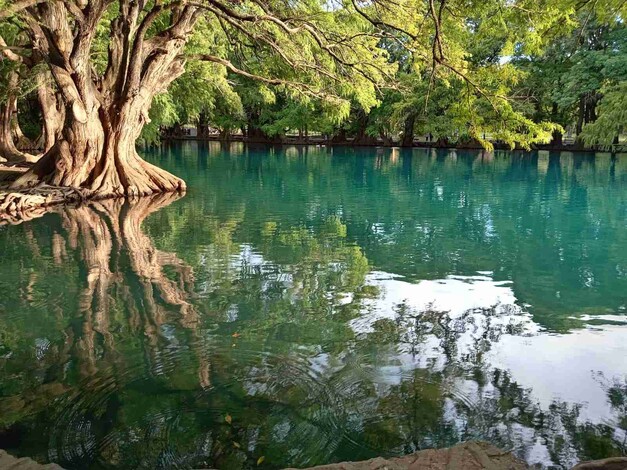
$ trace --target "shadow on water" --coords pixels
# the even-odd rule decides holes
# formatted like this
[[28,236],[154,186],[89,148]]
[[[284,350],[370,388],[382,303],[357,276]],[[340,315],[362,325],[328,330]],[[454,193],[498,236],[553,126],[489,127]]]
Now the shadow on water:
[[[504,163],[503,155],[437,151],[418,157],[405,151],[305,149],[213,149],[164,149],[157,157],[191,182],[189,196],[179,201],[168,195],[132,201],[105,201],[74,208],[60,208],[36,221],[2,229],[0,239],[3,260],[0,281],[0,449],[73,468],[234,468],[302,466],[408,453],[422,448],[447,446],[468,439],[485,439],[532,462],[564,469],[580,460],[627,453],[627,381],[621,360],[624,314],[600,315],[598,309],[569,320],[560,316],[560,333],[548,333],[543,315],[553,304],[534,292],[548,285],[567,293],[575,283],[561,275],[587,266],[560,266],[555,277],[534,279],[536,273],[547,273],[543,257],[583,241],[570,226],[596,215],[613,231],[626,221],[605,207],[596,184],[602,165],[583,158],[513,155]],[[603,260],[588,263],[603,298],[603,285],[623,282],[597,274],[622,255],[612,250]],[[546,241],[530,240],[529,230],[545,233]]]

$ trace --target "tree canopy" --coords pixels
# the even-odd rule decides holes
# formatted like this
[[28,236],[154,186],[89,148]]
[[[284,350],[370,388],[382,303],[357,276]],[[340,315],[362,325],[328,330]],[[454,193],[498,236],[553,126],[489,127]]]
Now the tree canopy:
[[42,133],[38,145],[44,153],[34,167],[12,185],[17,189],[43,183],[80,189],[87,196],[143,195],[186,188],[182,180],[146,163],[135,151],[136,140],[156,141],[166,126],[196,123],[201,134],[215,126],[224,137],[238,128],[250,138],[276,139],[288,132],[318,132],[337,138],[352,134],[355,144],[401,136],[404,145],[411,145],[415,133],[427,134],[442,144],[478,144],[490,149],[494,142],[525,148],[557,138],[573,124],[581,141],[590,144],[612,144],[625,127],[624,92],[627,63],[625,56],[625,3],[615,0],[600,1],[560,0],[549,5],[542,0],[468,2],[463,0],[308,0],[295,2],[247,0],[235,2],[216,0],[6,0],[2,2],[0,33],[3,125],[0,142],[4,159],[37,160],[18,149],[20,102],[37,92]]

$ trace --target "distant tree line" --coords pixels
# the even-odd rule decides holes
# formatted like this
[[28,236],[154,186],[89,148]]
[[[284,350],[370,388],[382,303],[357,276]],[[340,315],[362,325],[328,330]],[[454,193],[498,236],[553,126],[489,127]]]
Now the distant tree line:
[[549,4],[542,0],[468,2],[461,0],[322,0],[313,1],[131,0],[0,0],[0,159],[36,164],[11,185],[14,190],[41,184],[81,189],[83,196],[133,196],[185,189],[184,181],[144,161],[135,149],[136,141],[153,142],[182,124],[194,124],[202,137],[214,128],[223,139],[237,131],[251,140],[275,142],[288,133],[325,135],[335,142],[369,143],[376,139],[410,145],[415,135],[425,135],[441,145],[474,143],[490,149],[495,141],[510,147],[528,148],[537,143],[559,142],[566,128],[573,128],[581,145],[610,145],[617,142],[627,122],[625,32],[626,3],[619,0],[557,0]]
[[[626,51],[627,37],[623,21],[603,21],[594,11],[585,11],[571,17],[571,26],[554,34],[544,47],[530,54],[521,44],[508,44],[509,38],[498,34],[498,28],[489,34],[479,29],[488,19],[474,26],[480,34],[470,36],[475,40],[466,47],[467,67],[472,67],[487,90],[485,95],[463,76],[436,73],[432,79],[433,69],[416,69],[415,57],[393,39],[384,38],[378,43],[397,66],[393,86],[382,87],[377,95],[377,104],[367,108],[351,99],[341,108],[330,106],[323,100],[270,89],[251,79],[237,79],[226,95],[218,93],[199,96],[198,111],[192,113],[174,109],[171,117],[161,129],[161,138],[190,136],[184,125],[196,127],[194,137],[224,140],[239,139],[273,143],[294,141],[303,142],[349,143],[357,145],[392,144],[411,147],[418,135],[423,142],[438,146],[471,146],[488,147],[499,142],[505,146],[527,146],[536,142],[561,147],[565,132],[575,139],[574,147],[608,146],[617,143],[627,123],[627,55]],[[180,91],[175,84],[171,99],[178,102]],[[499,109],[488,109],[496,103]],[[530,133],[523,137],[523,129]]]

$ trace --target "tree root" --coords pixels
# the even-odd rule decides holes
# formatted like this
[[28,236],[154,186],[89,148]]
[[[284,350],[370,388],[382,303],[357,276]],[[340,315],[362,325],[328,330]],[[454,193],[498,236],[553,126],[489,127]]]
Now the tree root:
[[[40,184],[32,187],[15,189],[9,187],[4,189],[0,188],[0,225],[17,224],[43,216],[50,206],[65,204],[73,204],[99,200],[120,198],[137,199],[141,196],[148,196],[152,193],[140,194],[124,194],[97,192],[82,188],[53,186],[44,184]],[[161,191],[162,194],[184,194],[185,190],[184,183],[180,183],[184,186],[175,187],[166,191]],[[152,195],[159,194],[156,190]]]
[[74,188],[62,188],[43,185],[20,191],[0,190],[0,225],[11,224],[17,224],[40,217],[46,213],[48,207],[58,204],[76,202],[83,202],[85,198],[81,190]]
[[15,178],[9,187],[10,190],[20,191],[38,187],[42,185],[64,188],[68,187],[80,189],[84,197],[95,200],[123,197],[133,198],[173,192],[183,194],[186,190],[186,184],[182,179],[142,159],[133,149],[124,160],[115,157],[107,158],[102,168],[92,162],[77,166],[72,164],[73,157],[67,142],[61,140],[27,171]]

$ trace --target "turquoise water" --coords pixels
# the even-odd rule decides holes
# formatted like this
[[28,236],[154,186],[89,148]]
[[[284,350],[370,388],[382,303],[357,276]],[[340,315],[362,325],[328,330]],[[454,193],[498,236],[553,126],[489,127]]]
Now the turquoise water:
[[216,144],[187,143],[145,151],[148,159],[184,178],[190,186],[185,197],[163,196],[136,202],[106,201],[81,207],[61,208],[24,224],[0,227],[0,449],[70,468],[283,468],[403,454],[430,447],[444,447],[469,439],[483,439],[546,467],[565,468],[581,460],[627,453],[627,156],[601,154],[478,152],[423,150],[220,146]]

